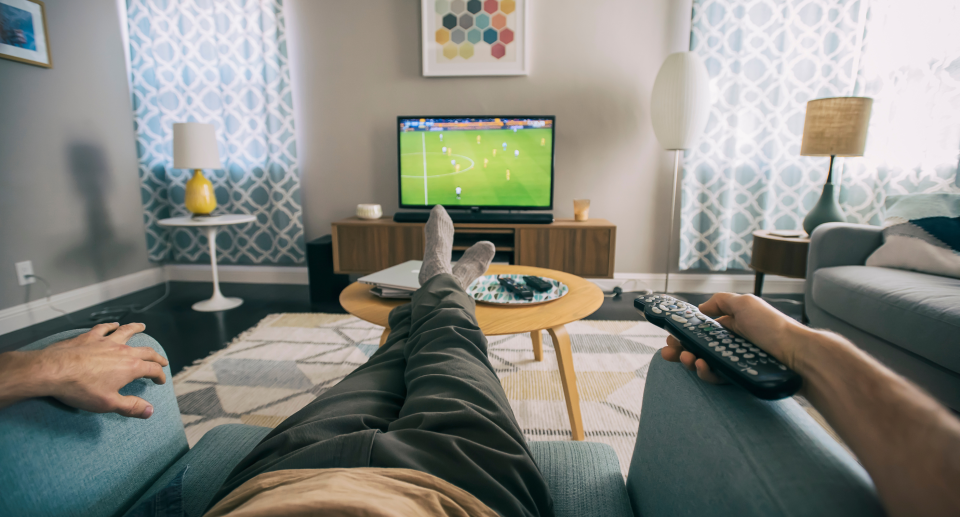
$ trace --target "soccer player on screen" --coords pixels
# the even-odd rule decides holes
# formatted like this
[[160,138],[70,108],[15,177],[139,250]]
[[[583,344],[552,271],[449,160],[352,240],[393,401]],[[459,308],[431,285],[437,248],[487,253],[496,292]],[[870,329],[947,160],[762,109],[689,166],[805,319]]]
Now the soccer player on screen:
[[506,151],[507,147],[507,143],[505,141],[502,145],[503,150]]
[[508,168],[506,171],[506,180],[509,181],[510,179],[510,171]]
[[461,199],[461,187],[457,186],[455,189],[456,193],[456,197],[458,201],[459,200]]
[[443,139],[443,134],[441,133],[440,132],[439,137],[439,138],[442,143]]

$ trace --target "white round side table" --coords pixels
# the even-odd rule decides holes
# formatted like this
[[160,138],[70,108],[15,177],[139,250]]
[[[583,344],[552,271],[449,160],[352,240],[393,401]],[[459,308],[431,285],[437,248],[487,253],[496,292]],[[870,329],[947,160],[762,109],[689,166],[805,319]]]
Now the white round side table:
[[240,306],[243,302],[242,298],[224,297],[221,292],[219,285],[216,249],[216,238],[218,227],[231,225],[244,224],[256,221],[256,216],[244,214],[229,214],[220,216],[202,217],[196,217],[187,216],[162,219],[158,221],[159,225],[167,227],[205,227],[209,244],[214,289],[213,296],[209,299],[198,302],[192,305],[193,310],[203,312],[212,312],[226,310]]

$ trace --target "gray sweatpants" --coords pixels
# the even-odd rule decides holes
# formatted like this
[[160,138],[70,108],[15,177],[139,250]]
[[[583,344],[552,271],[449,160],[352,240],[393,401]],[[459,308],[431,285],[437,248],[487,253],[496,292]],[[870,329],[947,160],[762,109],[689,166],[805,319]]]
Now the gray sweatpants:
[[276,428],[233,470],[210,506],[246,481],[261,473],[286,469],[380,467],[412,469],[432,474],[469,492],[501,515],[553,515],[553,507],[546,483],[532,457],[497,376],[487,357],[486,340],[476,322],[474,301],[459,286],[453,275],[436,275],[416,292],[411,303],[393,309],[389,318],[391,332],[386,343],[368,361]]

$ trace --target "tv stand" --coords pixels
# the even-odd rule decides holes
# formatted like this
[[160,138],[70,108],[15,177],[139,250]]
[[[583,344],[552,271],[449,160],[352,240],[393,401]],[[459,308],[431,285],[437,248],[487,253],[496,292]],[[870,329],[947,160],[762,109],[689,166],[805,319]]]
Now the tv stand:
[[[455,260],[474,243],[485,240],[493,243],[496,250],[494,262],[549,268],[589,278],[613,278],[616,237],[616,226],[601,218],[580,222],[569,219],[559,219],[548,224],[518,223],[461,222],[454,217],[453,259]],[[400,222],[394,218],[364,220],[354,217],[334,222],[332,228],[334,272],[340,274],[369,274],[411,260],[423,259],[424,243],[424,223],[428,213],[410,212],[424,217],[420,222]],[[527,215],[531,214],[480,214],[484,215]]]
[[[549,224],[554,222],[553,214],[547,213],[530,212],[508,213],[497,212],[497,213],[483,212],[478,208],[471,208],[469,212],[454,210],[448,212],[454,223],[494,223],[517,224]],[[394,215],[394,221],[398,223],[425,223],[429,217],[429,212],[425,211],[399,212]]]

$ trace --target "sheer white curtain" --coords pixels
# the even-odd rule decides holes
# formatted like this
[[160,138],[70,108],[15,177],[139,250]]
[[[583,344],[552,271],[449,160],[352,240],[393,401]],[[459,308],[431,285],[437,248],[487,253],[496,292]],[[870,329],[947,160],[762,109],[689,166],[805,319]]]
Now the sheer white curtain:
[[698,147],[686,153],[684,168],[680,267],[716,270],[748,268],[754,229],[800,229],[802,218],[818,198],[827,167],[826,159],[798,156],[806,101],[831,96],[864,95],[875,99],[865,157],[839,160],[840,200],[850,222],[879,223],[887,194],[959,190],[956,168],[960,157],[960,40],[955,33],[960,24],[960,3],[950,0],[695,0],[691,48],[706,61],[716,95],[705,137]]

